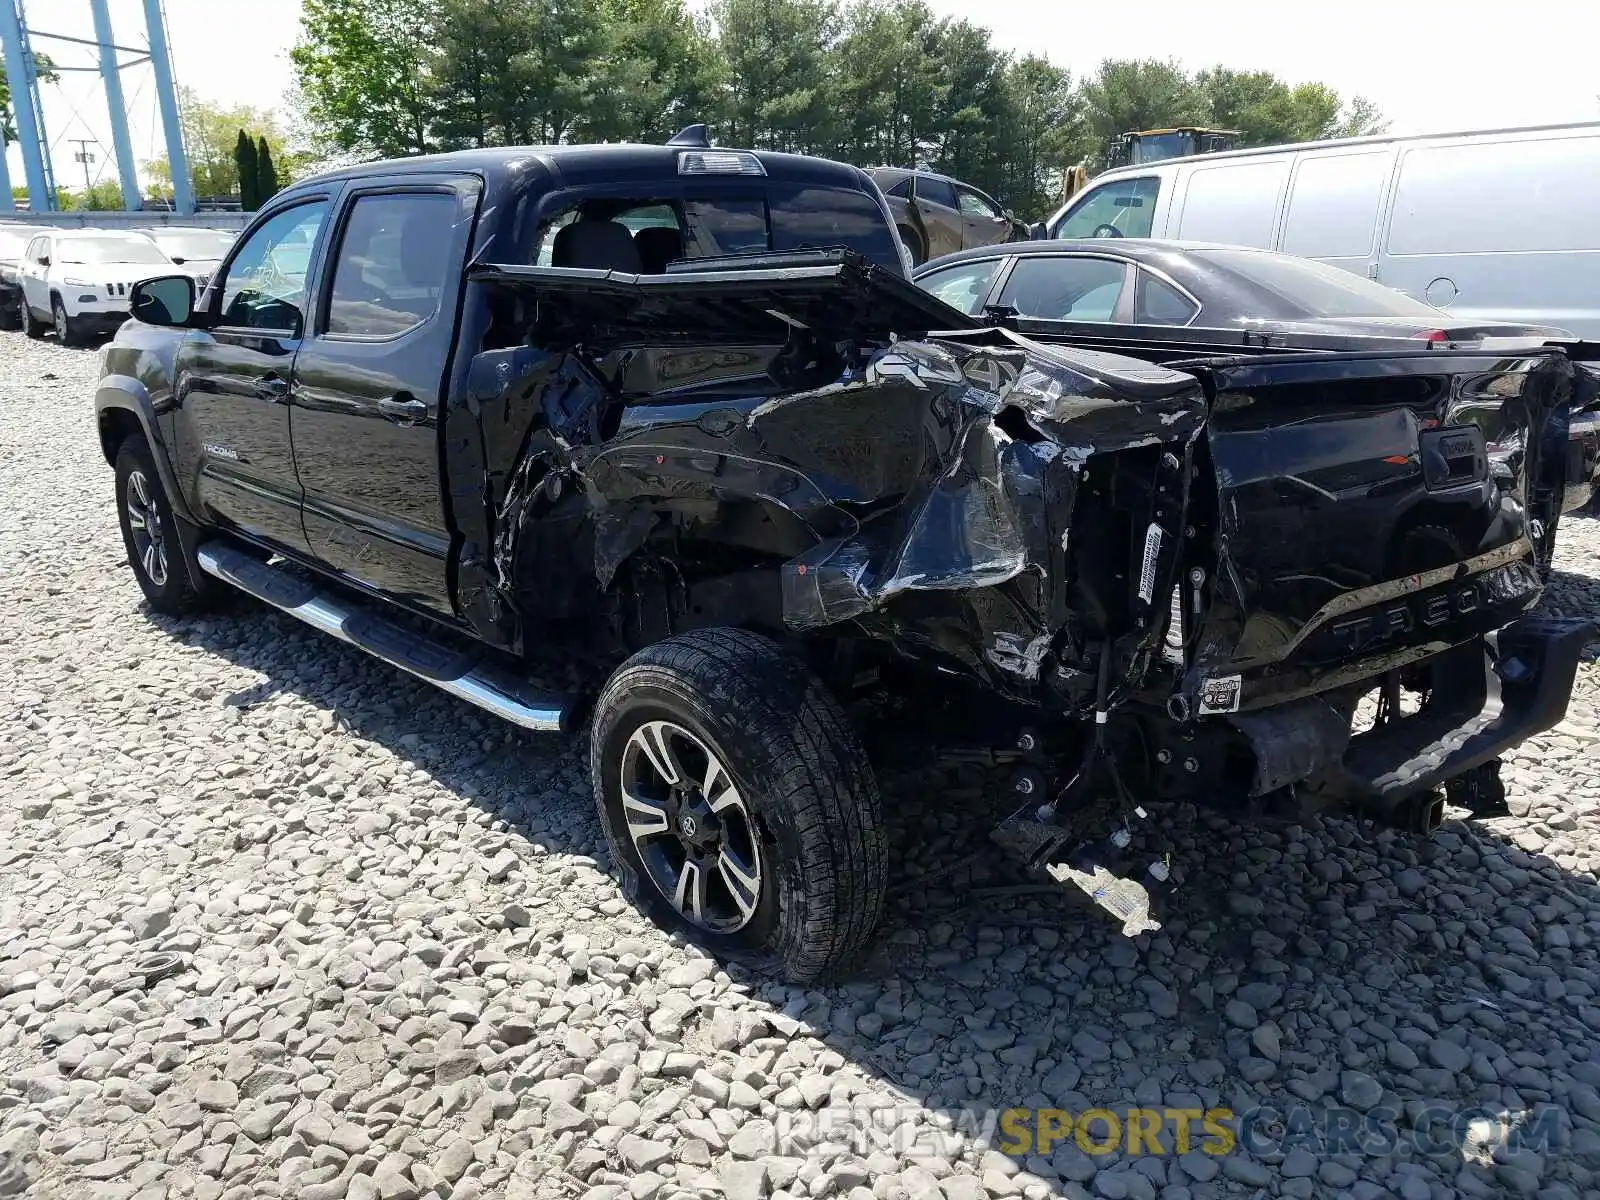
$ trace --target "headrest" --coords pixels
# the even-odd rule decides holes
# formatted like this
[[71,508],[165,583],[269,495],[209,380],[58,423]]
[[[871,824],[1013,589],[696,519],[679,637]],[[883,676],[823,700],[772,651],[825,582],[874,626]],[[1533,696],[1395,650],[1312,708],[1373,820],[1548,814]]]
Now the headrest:
[[683,257],[683,239],[678,230],[667,226],[649,226],[639,230],[633,237],[645,273],[657,274],[665,272],[667,264]]
[[558,232],[552,246],[552,265],[558,267],[609,270],[631,273],[641,272],[641,260],[632,235],[622,223],[609,220],[580,220],[568,224]]

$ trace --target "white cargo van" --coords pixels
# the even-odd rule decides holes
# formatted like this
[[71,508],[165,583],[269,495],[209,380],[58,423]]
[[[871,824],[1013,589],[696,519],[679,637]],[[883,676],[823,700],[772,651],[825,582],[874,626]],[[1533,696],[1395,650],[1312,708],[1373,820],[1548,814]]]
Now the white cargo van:
[[1104,173],[1043,225],[1051,238],[1147,237],[1224,242],[1281,250],[1349,269],[1436,305],[1462,320],[1492,319],[1557,326],[1587,338],[1600,338],[1600,122],[1496,131],[1404,137],[1379,136],[1227,152],[1169,160]]

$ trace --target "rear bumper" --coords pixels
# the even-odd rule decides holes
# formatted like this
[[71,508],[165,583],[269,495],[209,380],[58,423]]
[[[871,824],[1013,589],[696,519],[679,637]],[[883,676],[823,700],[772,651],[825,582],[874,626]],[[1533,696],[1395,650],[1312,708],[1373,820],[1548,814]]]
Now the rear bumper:
[[1577,666],[1587,643],[1598,634],[1590,620],[1526,617],[1453,654],[1461,655],[1459,685],[1440,690],[1448,694],[1412,716],[1402,717],[1351,739],[1335,772],[1334,790],[1343,798],[1369,808],[1390,809],[1496,757],[1562,721],[1570,698]]

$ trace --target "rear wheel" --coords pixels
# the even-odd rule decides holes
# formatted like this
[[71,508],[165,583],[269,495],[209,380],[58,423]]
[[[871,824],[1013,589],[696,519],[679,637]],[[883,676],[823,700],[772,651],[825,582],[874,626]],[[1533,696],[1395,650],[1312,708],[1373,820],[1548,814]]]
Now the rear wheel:
[[222,597],[222,589],[206,576],[197,581],[191,577],[179,538],[178,521],[164,492],[148,445],[143,437],[135,434],[121,443],[116,460],[117,512],[130,565],[152,609],[165,614],[178,615],[213,607]]
[[770,640],[741,629],[701,630],[651,645],[628,660],[609,681],[596,706],[590,746],[598,813],[627,895],[659,923],[684,930],[720,956],[778,962],[791,980],[808,981],[833,973],[862,949],[881,916],[887,866],[879,798],[870,768],[840,706],[803,664]]
[[27,337],[34,339],[42,339],[47,331],[47,327],[40,323],[34,316],[25,296],[20,303],[20,321],[21,329]]
[[914,266],[921,266],[927,259],[926,250],[919,235],[911,227],[904,225],[898,225],[897,229],[900,237],[910,252]]

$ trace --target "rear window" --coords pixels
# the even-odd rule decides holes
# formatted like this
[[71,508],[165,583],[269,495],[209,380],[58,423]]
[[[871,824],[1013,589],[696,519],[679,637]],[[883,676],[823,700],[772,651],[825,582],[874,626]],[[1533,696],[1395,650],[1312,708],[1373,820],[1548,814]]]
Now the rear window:
[[1286,255],[1241,249],[1190,249],[1195,257],[1212,262],[1281,300],[1285,306],[1278,312],[1256,314],[1271,317],[1305,316],[1340,317],[1392,316],[1433,320],[1441,315],[1437,309],[1338,267]]
[[560,212],[540,226],[533,259],[541,265],[622,268],[631,257],[615,232],[588,239],[594,246],[608,241],[605,261],[556,261],[556,239],[561,230],[575,221],[608,221],[623,226],[639,251],[637,268],[629,260],[626,268],[657,274],[673,261],[722,256],[814,249],[846,248],[901,274],[903,268],[894,234],[874,194],[846,189],[777,183],[757,194],[668,199],[658,196],[629,199],[612,196],[591,198]]

